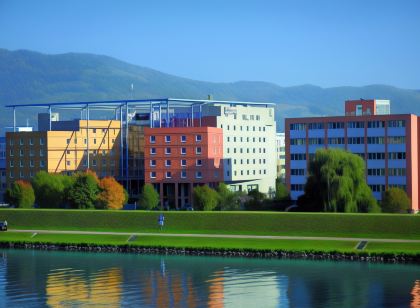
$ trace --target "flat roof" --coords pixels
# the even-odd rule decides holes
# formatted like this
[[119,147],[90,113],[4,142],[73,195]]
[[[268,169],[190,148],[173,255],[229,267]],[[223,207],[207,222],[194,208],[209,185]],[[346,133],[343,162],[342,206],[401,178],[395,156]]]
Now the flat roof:
[[72,109],[82,109],[88,106],[92,106],[98,109],[109,109],[116,108],[127,105],[138,107],[147,107],[156,104],[169,104],[173,107],[184,107],[198,105],[215,104],[244,105],[248,106],[275,107],[276,103],[248,102],[236,101],[210,100],[182,99],[178,98],[154,98],[150,99],[141,99],[119,100],[97,101],[62,102],[41,103],[25,104],[17,104],[7,105],[4,107],[11,108],[40,107],[50,108],[51,107],[68,107]]

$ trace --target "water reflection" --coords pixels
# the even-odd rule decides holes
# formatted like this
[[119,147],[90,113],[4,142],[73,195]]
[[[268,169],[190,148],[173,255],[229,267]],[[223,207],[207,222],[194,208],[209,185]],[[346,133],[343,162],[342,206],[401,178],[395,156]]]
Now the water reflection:
[[163,256],[152,256],[109,254],[93,254],[54,252],[5,250],[0,252],[0,306],[29,306],[36,307],[91,306],[190,307],[347,307],[420,306],[420,267],[413,265],[399,265],[291,260],[257,260],[249,259]]

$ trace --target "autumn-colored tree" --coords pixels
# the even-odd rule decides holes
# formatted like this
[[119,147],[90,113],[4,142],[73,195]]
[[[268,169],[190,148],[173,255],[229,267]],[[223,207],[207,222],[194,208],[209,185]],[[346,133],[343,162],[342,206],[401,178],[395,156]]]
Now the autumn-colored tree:
[[110,176],[102,178],[99,182],[99,187],[101,192],[99,194],[97,199],[97,203],[96,207],[104,209],[115,209],[113,210],[121,209],[123,206],[126,198],[123,186],[116,181],[114,177],[108,177]]
[[34,191],[30,182],[25,181],[21,180],[17,180],[12,184],[10,188],[6,190],[5,197],[5,201],[16,207],[23,208],[30,208],[34,205],[35,197]]

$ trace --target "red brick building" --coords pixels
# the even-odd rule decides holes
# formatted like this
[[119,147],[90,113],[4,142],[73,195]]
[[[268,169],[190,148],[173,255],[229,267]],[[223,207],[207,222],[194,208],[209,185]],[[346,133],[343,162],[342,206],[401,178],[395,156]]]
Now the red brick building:
[[223,182],[223,130],[220,128],[206,127],[182,127],[160,128],[144,128],[145,144],[145,183],[150,183],[154,185],[156,189],[160,194],[161,203],[165,206],[174,207],[177,209],[192,205],[192,192],[194,186],[206,184],[214,188],[219,182]]

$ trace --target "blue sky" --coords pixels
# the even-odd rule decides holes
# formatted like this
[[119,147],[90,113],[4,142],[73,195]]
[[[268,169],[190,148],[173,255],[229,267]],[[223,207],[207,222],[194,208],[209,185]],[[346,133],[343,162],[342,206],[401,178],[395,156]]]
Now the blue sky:
[[217,0],[199,1],[94,1],[38,1],[0,0],[0,47],[12,50],[27,49],[53,54],[69,52],[82,52],[108,55],[131,63],[156,69],[167,73],[199,80],[229,82],[241,80],[255,80],[272,82],[284,86],[304,84],[313,84],[325,87],[348,85],[386,84],[407,88],[420,89],[420,1],[414,0],[366,0],[260,1],[221,1]]

